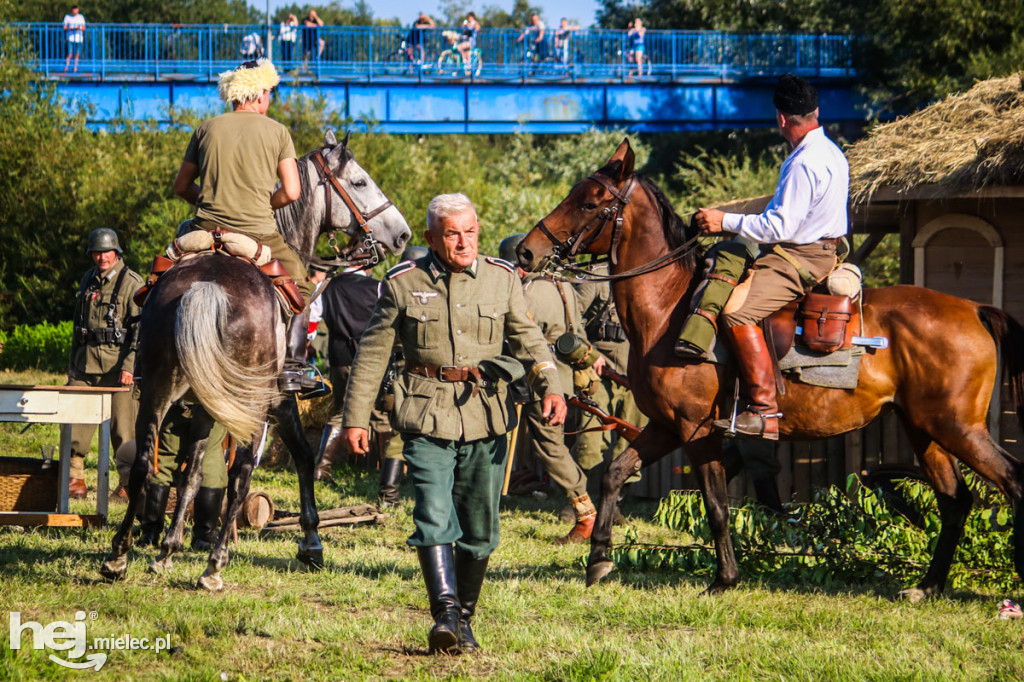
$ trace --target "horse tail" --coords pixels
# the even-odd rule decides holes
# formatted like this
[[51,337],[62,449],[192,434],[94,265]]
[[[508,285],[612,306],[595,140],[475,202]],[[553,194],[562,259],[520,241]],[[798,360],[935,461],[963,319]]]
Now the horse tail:
[[235,361],[224,348],[230,302],[227,294],[219,284],[212,282],[194,282],[181,298],[175,329],[175,343],[181,367],[192,390],[207,412],[241,443],[248,444],[256,433],[262,431],[267,412],[278,396],[274,379],[277,373],[275,363],[268,363],[262,366],[250,367]]
[[1004,374],[1008,380],[1013,407],[1022,428],[1024,428],[1024,327],[1014,318],[1001,309],[991,306],[981,305],[978,310],[979,317],[999,346],[1004,366]]

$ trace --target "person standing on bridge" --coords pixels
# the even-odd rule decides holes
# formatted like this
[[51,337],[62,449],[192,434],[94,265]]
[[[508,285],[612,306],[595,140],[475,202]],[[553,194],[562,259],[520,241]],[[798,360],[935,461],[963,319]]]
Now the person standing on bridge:
[[86,21],[84,16],[80,12],[79,7],[76,5],[71,7],[69,14],[65,15],[63,22],[63,27],[66,33],[67,45],[67,53],[64,72],[66,73],[70,64],[71,59],[74,58],[74,63],[73,72],[77,72],[79,59],[84,41],[84,34],[86,26]]
[[[736,353],[746,407],[735,419],[736,435],[777,440],[779,435],[779,413],[773,364],[759,322],[823,281],[837,266],[837,252],[848,230],[849,165],[843,153],[826,135],[819,122],[818,94],[810,82],[789,73],[781,77],[774,94],[778,128],[793,150],[782,165],[775,194],[762,215],[731,214],[715,209],[702,209],[695,214],[696,223],[705,234],[733,233],[759,246],[759,253],[742,283],[738,286],[721,317],[725,324],[725,334]],[[714,421],[716,428],[731,430],[730,419]]]
[[[270,60],[246,61],[235,70],[219,74],[219,90],[222,98],[231,104],[233,111],[203,122],[194,131],[174,184],[175,194],[196,206],[195,227],[207,230],[224,230],[246,235],[269,247],[273,257],[280,261],[308,301],[313,288],[302,260],[278,231],[273,212],[300,198],[301,187],[294,146],[287,128],[266,116],[273,88],[279,83],[278,73]],[[283,392],[292,393],[320,390],[319,383],[305,377],[308,308],[291,318],[286,334],[286,358],[278,386]]]
[[[407,542],[416,548],[426,585],[434,625],[427,638],[431,653],[468,653],[480,649],[470,627],[485,576],[488,559],[499,543],[499,507],[507,450],[506,433],[515,426],[515,414],[506,383],[524,375],[523,361],[530,367],[529,381],[542,400],[542,415],[552,426],[564,423],[566,408],[554,360],[538,327],[528,317],[522,286],[513,266],[503,260],[478,255],[479,224],[473,203],[463,194],[437,195],[428,206],[426,239],[431,252],[422,258],[398,264],[387,273],[372,318],[360,341],[348,385],[343,419],[345,443],[352,453],[368,452],[370,412],[397,339],[406,363],[396,382],[393,425],[404,439],[403,451],[415,489],[414,532]],[[506,339],[515,357],[501,355]]]

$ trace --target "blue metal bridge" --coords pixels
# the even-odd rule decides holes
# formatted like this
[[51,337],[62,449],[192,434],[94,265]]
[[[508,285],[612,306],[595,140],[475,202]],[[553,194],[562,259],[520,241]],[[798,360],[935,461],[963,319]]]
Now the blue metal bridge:
[[281,96],[298,91],[324,99],[328,109],[369,128],[398,133],[578,132],[593,126],[618,126],[633,131],[687,130],[774,124],[771,91],[777,76],[790,71],[816,81],[827,120],[862,120],[865,115],[853,87],[852,39],[844,35],[738,34],[704,31],[647,31],[641,70],[624,31],[584,29],[558,36],[551,29],[539,45],[517,30],[480,29],[471,44],[458,29],[413,30],[397,27],[322,27],[308,32],[298,27],[291,42],[279,27],[231,25],[91,24],[84,31],[80,61],[68,60],[68,36],[60,23],[11,23],[23,54],[42,79],[50,79],[69,101],[91,105],[93,124],[104,125],[127,119],[173,123],[184,109],[202,116],[221,111],[216,89],[217,74],[257,55],[270,56],[282,73]]

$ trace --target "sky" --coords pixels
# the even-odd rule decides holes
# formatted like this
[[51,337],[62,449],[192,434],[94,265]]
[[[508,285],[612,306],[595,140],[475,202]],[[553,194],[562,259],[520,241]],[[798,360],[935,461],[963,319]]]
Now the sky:
[[[593,26],[600,3],[596,0],[531,0],[530,4],[541,7],[542,19],[549,25],[558,22],[562,17],[566,17],[584,27]],[[411,25],[421,9],[437,19],[441,16],[438,0],[370,0],[369,4],[372,8],[375,17],[380,18],[397,17],[405,25]],[[497,5],[508,11],[512,5],[512,0],[479,0],[470,6],[479,11],[490,5]],[[281,6],[293,3],[288,0],[270,0],[271,14]],[[266,0],[248,0],[253,7],[266,11]],[[341,6],[355,4],[341,0]]]

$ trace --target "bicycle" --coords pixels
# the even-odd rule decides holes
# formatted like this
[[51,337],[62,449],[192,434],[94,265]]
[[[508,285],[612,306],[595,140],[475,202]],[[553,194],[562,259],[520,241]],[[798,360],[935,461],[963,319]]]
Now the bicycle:
[[482,66],[482,51],[475,46],[470,52],[470,64],[465,66],[462,54],[456,49],[461,39],[460,33],[454,31],[447,30],[442,33],[450,45],[440,55],[437,63],[439,75],[458,75],[461,71],[467,76],[479,76]]

